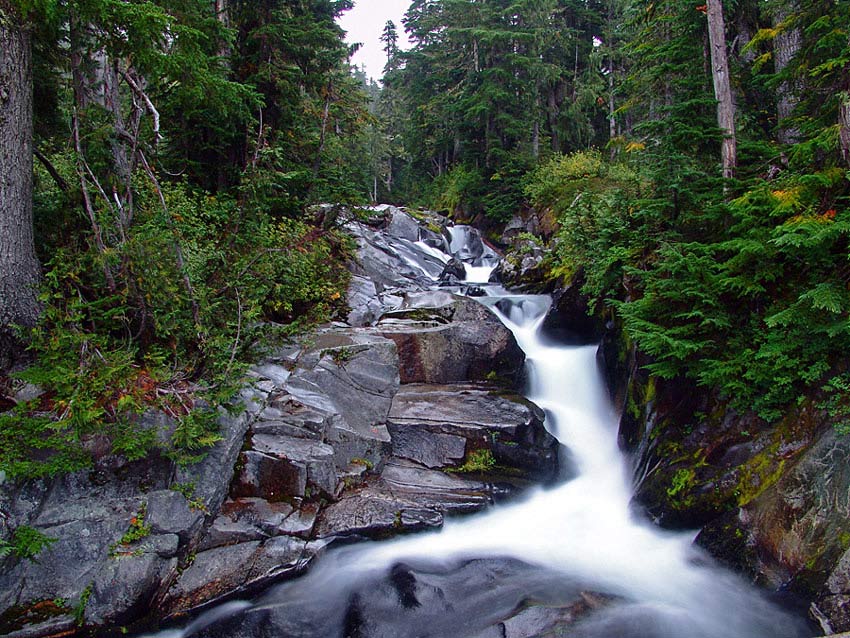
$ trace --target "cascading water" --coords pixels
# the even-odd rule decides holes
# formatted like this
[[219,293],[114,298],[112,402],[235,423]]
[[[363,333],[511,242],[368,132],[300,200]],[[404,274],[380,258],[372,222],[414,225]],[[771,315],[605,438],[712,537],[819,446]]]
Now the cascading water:
[[[279,635],[298,637],[447,637],[512,635],[504,629],[494,634],[494,623],[529,600],[555,605],[580,591],[601,593],[606,602],[571,625],[566,635],[582,638],[796,638],[808,634],[803,623],[767,601],[751,586],[719,567],[692,545],[692,534],[663,532],[631,511],[631,476],[617,445],[617,420],[597,370],[595,346],[569,346],[548,342],[538,330],[550,303],[547,296],[505,295],[483,299],[512,331],[527,356],[528,397],[547,412],[546,427],[566,446],[576,477],[554,488],[532,490],[522,501],[491,508],[488,512],[460,520],[451,520],[438,532],[329,550],[305,577],[274,587],[252,604],[218,610],[215,619],[202,617],[174,636],[268,636],[266,627],[272,619]],[[480,571],[469,572],[473,559],[495,559],[497,563],[484,562]],[[442,592],[457,589],[457,599],[447,603]],[[380,591],[390,588],[398,596],[381,599]],[[416,595],[406,591],[417,578]]]

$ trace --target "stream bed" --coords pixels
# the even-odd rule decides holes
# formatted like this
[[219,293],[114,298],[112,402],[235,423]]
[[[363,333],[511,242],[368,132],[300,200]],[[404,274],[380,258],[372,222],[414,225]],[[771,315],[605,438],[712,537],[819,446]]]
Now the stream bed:
[[[487,282],[495,261],[493,256],[465,255],[464,230],[453,232],[451,249],[468,263],[466,283],[475,283],[481,298],[512,332],[526,355],[526,396],[546,412],[546,429],[564,445],[562,465],[570,468],[569,477],[552,486],[534,488],[508,504],[497,504],[474,516],[448,519],[439,531],[329,548],[304,576],[271,587],[254,600],[229,602],[204,613],[186,626],[161,632],[160,638],[216,637],[369,638],[427,638],[569,636],[576,638],[798,638],[813,634],[798,615],[787,612],[739,577],[715,565],[711,558],[693,545],[693,534],[661,531],[632,506],[632,471],[617,445],[618,416],[611,406],[597,364],[596,345],[554,343],[539,330],[551,301],[548,296],[513,294]],[[431,265],[421,271],[434,277],[434,260],[448,262],[430,246],[420,246]]]

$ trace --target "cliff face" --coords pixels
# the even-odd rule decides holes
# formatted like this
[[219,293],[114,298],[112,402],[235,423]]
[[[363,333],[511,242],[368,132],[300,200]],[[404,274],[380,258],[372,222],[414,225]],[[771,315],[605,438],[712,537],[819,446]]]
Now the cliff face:
[[665,381],[649,377],[641,368],[642,358],[615,327],[608,325],[599,356],[621,414],[620,445],[632,455],[637,500],[658,523],[665,527],[700,529],[697,541],[718,559],[759,584],[773,590],[789,592],[808,604],[810,614],[827,633],[850,630],[850,436],[838,436],[829,416],[808,402],[796,407],[777,423],[767,423],[751,413],[740,414],[728,408],[721,397],[684,379]]

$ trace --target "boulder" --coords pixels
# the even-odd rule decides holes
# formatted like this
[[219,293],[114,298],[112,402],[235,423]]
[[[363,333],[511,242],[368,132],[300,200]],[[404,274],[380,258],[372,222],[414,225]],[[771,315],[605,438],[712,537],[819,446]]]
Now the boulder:
[[146,497],[145,520],[146,524],[150,526],[152,534],[176,534],[184,544],[197,537],[204,519],[204,513],[196,506],[191,505],[184,495],[173,490],[161,490],[148,493]]
[[380,476],[379,487],[383,490],[405,500],[408,506],[433,509],[445,516],[467,514],[481,510],[491,504],[496,496],[501,496],[501,489],[489,482],[485,482],[461,473],[449,473],[427,469],[416,463],[400,459],[394,459],[386,465]]
[[466,269],[464,264],[459,258],[454,257],[449,261],[448,261],[439,277],[439,281],[454,284],[456,284],[463,281],[466,277]]
[[399,306],[402,300],[400,295],[383,292],[383,286],[380,290],[374,281],[365,276],[359,275],[353,275],[349,283],[347,299],[350,310],[346,320],[349,325],[357,327],[371,325],[379,319],[382,314]]
[[[510,473],[545,481],[556,479],[559,473],[559,443],[546,430],[543,424],[544,414],[538,407],[517,395],[496,393],[492,388],[472,385],[444,385],[410,384],[401,387],[394,399],[389,416],[390,430],[393,435],[395,455],[417,461],[434,463],[440,458],[462,465],[457,455],[460,449],[459,438],[464,440],[465,460],[469,461],[475,454],[482,464],[486,460],[511,469]],[[422,439],[432,434],[437,436],[429,447],[418,451],[411,451],[409,443],[411,439]]]
[[388,211],[390,215],[390,220],[385,232],[391,237],[415,242],[420,239],[420,227],[418,222],[406,212],[396,207],[391,207]]
[[552,304],[542,324],[542,331],[544,335],[564,343],[593,343],[598,341],[601,337],[604,327],[599,318],[590,314],[588,300],[581,291],[582,279],[579,277],[566,287],[555,290],[552,296]]
[[333,448],[318,441],[273,434],[255,434],[251,440],[251,449],[243,453],[242,468],[230,493],[240,496],[254,496],[273,501],[289,498],[295,496],[316,498],[321,497],[332,498],[336,492],[337,479],[334,461],[335,452]]
[[382,336],[392,340],[396,345],[400,362],[400,379],[402,383],[448,383],[500,379],[513,383],[521,372],[525,357],[512,334],[489,309],[473,300],[439,291],[408,295],[400,309],[385,315],[376,328]]
[[308,577],[301,588],[283,588],[260,605],[240,611],[211,627],[199,629],[198,638],[221,636],[259,637],[269,635],[285,635],[289,638],[308,638],[316,636],[372,636],[412,638],[416,636],[450,636],[458,638],[506,637],[521,638],[549,635],[572,635],[573,625],[593,613],[601,605],[588,603],[594,597],[561,573],[507,558],[493,558],[429,563],[427,559],[396,563],[342,582],[330,583]]
[[439,527],[442,523],[442,517],[437,511],[420,508],[411,508],[408,504],[393,500],[380,495],[359,495],[346,498],[330,506],[323,511],[318,523],[316,533],[319,538],[334,536],[348,536],[355,535],[370,538],[384,538],[397,534],[402,531],[411,531],[431,527]]
[[312,555],[304,541],[288,537],[279,537],[261,541],[252,541],[211,549],[197,553],[191,563],[180,574],[168,591],[162,603],[163,611],[169,614],[182,613],[209,602],[227,596],[239,595],[246,596],[285,574],[297,574],[305,569]]
[[319,333],[313,344],[299,361],[296,371],[286,385],[286,390],[304,406],[316,412],[329,415],[329,427],[324,441],[332,446],[337,469],[342,471],[355,459],[363,459],[379,467],[389,452],[389,435],[385,424],[392,398],[399,384],[397,350],[393,342],[378,335],[354,330]]

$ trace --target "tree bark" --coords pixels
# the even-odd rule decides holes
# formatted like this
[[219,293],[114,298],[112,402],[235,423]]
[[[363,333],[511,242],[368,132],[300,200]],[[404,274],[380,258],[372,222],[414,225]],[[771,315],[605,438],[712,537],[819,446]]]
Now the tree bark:
[[9,366],[20,344],[14,333],[13,326],[33,327],[38,319],[40,308],[37,296],[40,268],[35,253],[33,231],[33,75],[31,36],[18,15],[4,1],[0,0],[0,155],[3,159],[0,163],[0,369]]
[[[774,27],[783,26],[774,39],[774,65],[776,74],[782,72],[800,49],[802,38],[801,30],[795,26],[791,27],[782,24],[797,10],[797,2],[793,1],[786,4],[779,4],[774,14]],[[777,99],[777,112],[778,138],[780,142],[790,144],[799,140],[800,134],[798,129],[786,125],[787,119],[791,116],[799,101],[799,95],[800,87],[798,82],[791,80],[785,80],[778,86]]]
[[850,166],[850,89],[843,92],[839,97],[839,139],[842,158],[847,165]]
[[737,149],[735,131],[735,110],[731,88],[722,4],[721,0],[707,0],[708,27],[712,76],[715,95],[718,103],[717,110],[717,121],[723,135],[721,154],[723,177],[727,179],[734,177],[737,160]]

